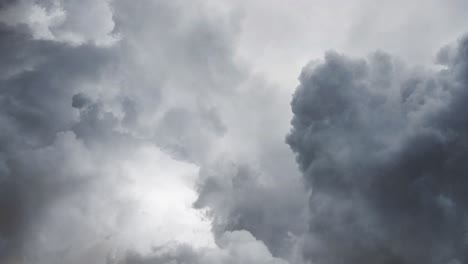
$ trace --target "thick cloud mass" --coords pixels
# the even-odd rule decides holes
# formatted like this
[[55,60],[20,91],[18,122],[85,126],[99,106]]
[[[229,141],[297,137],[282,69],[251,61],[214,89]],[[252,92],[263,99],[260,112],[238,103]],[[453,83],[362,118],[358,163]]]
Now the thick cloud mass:
[[[289,150],[282,140],[289,116],[287,101],[278,102],[282,95],[262,78],[253,76],[234,57],[238,18],[201,1],[193,1],[188,5],[183,1],[54,1],[1,1],[0,14],[1,59],[0,64],[0,220],[0,262],[45,264],[64,263],[164,263],[184,260],[193,263],[284,263],[278,256],[287,257],[295,242],[289,238],[300,235],[304,228],[305,194]],[[274,114],[280,104],[285,115]],[[243,167],[246,173],[236,173],[236,168]],[[221,188],[210,188],[212,182],[216,182]],[[252,114],[252,109],[267,109]],[[225,190],[233,197],[225,197]]]
[[[281,84],[294,82],[289,72],[317,51],[309,52],[306,39],[338,47],[325,39],[347,39],[343,22],[326,21],[335,7],[344,7],[340,1],[306,1],[298,1],[296,6],[257,1],[253,5],[224,0],[0,0],[0,264],[71,264],[94,263],[125,264],[197,263],[202,264],[271,263],[449,263],[467,263],[465,215],[467,203],[465,173],[467,123],[464,118],[468,81],[468,40],[462,39],[458,46],[448,46],[439,53],[439,71],[408,67],[381,51],[362,61],[330,52],[323,62],[311,62],[304,70],[290,110],[291,87]],[[310,33],[311,17],[324,32],[304,38],[303,24]],[[266,7],[271,8],[270,16],[258,16]],[[289,131],[293,113],[293,128],[285,144],[284,137]],[[317,39],[328,31],[336,32],[329,38]],[[298,154],[299,170],[290,147]],[[367,1],[355,0],[350,6]],[[369,32],[371,28],[352,32]]]
[[287,261],[272,257],[270,253],[263,243],[256,240],[252,235],[245,231],[236,231],[232,232],[225,232],[219,240],[220,249],[202,249],[196,250],[187,245],[169,245],[165,247],[154,249],[152,255],[142,257],[137,254],[130,254],[118,264],[158,264],[181,263],[206,264],[216,264],[221,263],[232,264],[236,263],[251,264],[287,264]]
[[[96,79],[108,57],[105,50],[96,49],[86,45],[71,49],[61,44],[38,41],[32,42],[28,33],[1,26],[2,52],[2,65],[2,77],[0,81],[0,122],[2,129],[0,133],[0,174],[1,184],[0,235],[5,242],[5,248],[0,251],[4,253],[11,253],[24,244],[22,237],[28,230],[29,223],[37,220],[43,212],[43,206],[69,190],[68,180],[80,182],[78,167],[73,167],[67,171],[62,165],[52,148],[45,152],[46,158],[31,153],[40,152],[41,148],[53,144],[58,134],[71,128],[76,119],[76,111],[71,107],[71,97],[79,84]],[[72,149],[64,149],[61,158],[66,163],[68,154],[74,155]],[[59,175],[60,169],[64,173]]]
[[302,72],[299,85],[291,103],[293,112],[292,129],[286,141],[297,154],[297,160],[311,191],[309,203],[310,210],[309,231],[305,241],[304,256],[312,262],[320,264],[355,263],[468,263],[467,211],[468,207],[468,169],[466,161],[468,157],[468,122],[466,103],[468,99],[468,38],[464,37],[456,46],[444,48],[438,56],[441,66],[441,70],[408,69],[398,60],[382,52],[377,52],[364,59],[355,59],[333,52],[327,52],[324,61],[310,63]]

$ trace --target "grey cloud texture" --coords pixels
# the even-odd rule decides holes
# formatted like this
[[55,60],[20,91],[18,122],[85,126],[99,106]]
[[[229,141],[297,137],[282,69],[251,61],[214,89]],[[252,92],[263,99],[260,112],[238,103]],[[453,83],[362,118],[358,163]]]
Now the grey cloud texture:
[[[1,162],[2,166],[1,175],[2,203],[0,232],[4,243],[2,254],[13,254],[24,245],[23,237],[28,235],[30,224],[39,220],[47,205],[63,193],[71,191],[68,180],[77,184],[81,181],[78,168],[74,166],[68,171],[64,170],[60,173],[60,161],[30,154],[53,144],[59,134],[69,130],[76,120],[77,114],[71,106],[71,98],[75,90],[84,82],[95,81],[108,57],[106,51],[85,45],[72,49],[61,44],[39,40],[34,42],[28,33],[22,30],[1,25],[2,57],[7,59],[2,64],[0,122],[2,129],[0,133]],[[74,151],[70,149],[62,153],[66,161],[67,151]]]
[[[149,108],[138,112],[140,132],[145,135],[146,127],[150,121],[157,127],[154,141],[176,157],[194,162],[201,167],[199,183],[200,198],[195,202],[196,208],[207,209],[214,220],[214,234],[220,237],[225,231],[246,230],[267,244],[274,255],[287,256],[290,249],[290,233],[294,236],[300,234],[305,227],[301,217],[304,213],[306,196],[289,150],[283,143],[289,117],[287,101],[281,99],[288,95],[282,94],[278,88],[259,77],[252,76],[243,65],[236,61],[234,50],[238,28],[236,17],[226,20],[213,16],[184,18],[186,10],[175,5],[173,11],[176,15],[167,18],[148,15],[142,15],[145,19],[156,20],[151,25],[163,25],[159,20],[164,18],[171,27],[152,31],[143,30],[136,24],[125,23],[124,18],[117,19],[117,27],[121,29],[122,35],[130,38],[128,49],[132,73],[130,79],[137,75],[140,87],[127,92],[141,103],[148,99],[147,90],[158,91],[161,101],[159,105],[143,104]],[[149,10],[148,5],[135,5],[122,1],[121,5],[128,16],[132,12],[143,14]],[[149,61],[138,54],[143,50],[153,60]],[[154,111],[164,113],[154,122]],[[282,204],[290,209],[281,211]],[[216,22],[217,27],[206,27]],[[148,65],[152,70],[148,78]],[[237,168],[245,170],[239,174]],[[278,113],[278,109],[285,110]]]
[[297,154],[297,161],[311,190],[309,228],[302,254],[313,263],[464,263],[468,261],[467,256],[466,216],[468,201],[466,197],[466,124],[465,105],[467,93],[467,60],[468,38],[459,39],[456,47],[443,49],[438,57],[444,59],[443,69],[437,71],[406,67],[398,60],[382,52],[371,54],[367,59],[355,59],[333,52],[327,53],[324,60],[310,63],[303,71],[291,104],[293,112],[292,129],[286,141]]
[[[0,124],[0,263],[162,263],[193,257],[193,263],[285,263],[277,255],[285,256],[291,245],[282,246],[290,231],[298,235],[304,227],[303,222],[287,220],[291,211],[298,214],[303,212],[305,195],[289,151],[281,139],[287,126],[288,113],[277,120],[273,111],[252,114],[250,108],[274,110],[281,95],[260,78],[252,85],[250,74],[233,56],[237,32],[236,18],[209,8],[204,3],[194,2],[188,6],[180,1],[140,1],[119,1],[12,1],[3,5],[0,14],[2,57],[0,76]],[[245,164],[262,177],[235,179],[240,182],[232,193],[238,198],[249,190],[260,193],[259,200],[250,199],[224,200],[224,207],[214,204],[205,186],[212,181],[229,186],[231,180],[230,163],[235,167]],[[173,202],[197,200],[193,184],[200,184],[197,207],[208,210],[213,219],[229,218],[213,226],[217,244],[206,247],[201,240],[211,240],[211,232],[197,236],[206,225],[188,209],[182,213],[175,203],[172,209],[159,201]],[[153,245],[159,246],[178,236],[182,238],[174,247],[162,246],[163,254],[146,252]],[[280,205],[269,205],[275,193],[279,191],[290,211],[280,211]],[[184,246],[184,237],[190,237],[201,245]],[[150,195],[142,191],[149,183],[153,184]],[[192,180],[199,166],[202,170],[197,181]],[[291,199],[287,196],[288,190],[294,190],[296,195]],[[249,117],[249,124],[239,119],[240,115]],[[180,189],[170,190],[171,184],[179,184]],[[242,219],[242,223],[232,222],[231,217]],[[268,230],[277,227],[279,231],[273,235]],[[204,173],[217,170],[229,174]],[[273,163],[269,151],[277,154]],[[271,178],[278,178],[278,185],[271,183]],[[168,214],[166,222],[160,219],[163,214]],[[264,100],[265,104],[259,106],[257,100]],[[295,181],[289,181],[291,174],[295,175]],[[263,207],[257,214],[254,207]],[[281,105],[287,111],[287,101]],[[215,199],[221,195],[217,189]],[[258,136],[259,131],[268,136]],[[125,252],[137,252],[127,256]]]
[[227,232],[222,235],[219,240],[219,249],[194,249],[188,245],[171,245],[161,248],[155,248],[151,256],[141,256],[137,254],[129,254],[120,264],[155,264],[178,263],[210,264],[221,263],[232,264],[237,263],[254,264],[286,264],[286,261],[273,257],[264,244],[257,240],[249,233],[245,231],[236,231],[232,232]]
[[[239,55],[243,16],[230,1],[101,0],[72,1],[68,0],[18,0],[0,2],[0,231],[0,262],[9,264],[100,263],[134,264],[185,263],[314,263],[360,263],[365,262],[414,263],[466,263],[464,174],[465,142],[464,102],[466,95],[466,40],[461,40],[458,46],[448,46],[439,53],[440,71],[412,68],[381,51],[365,59],[354,59],[332,52],[327,54],[324,62],[311,62],[304,70],[293,103],[293,129],[287,141],[297,154],[300,171],[284,138],[290,128],[290,91],[270,82],[284,76],[263,76]],[[296,28],[291,36],[303,34]]]
[[[48,40],[75,45],[79,45],[87,43],[93,43],[97,45],[109,45],[115,42],[119,36],[113,35],[114,23],[110,4],[111,0],[95,1],[91,1],[87,0],[78,2],[65,0],[64,1],[46,0],[39,1],[27,0],[17,0],[15,1],[6,1],[1,5],[3,10],[0,10],[0,22],[9,26],[15,27],[21,25],[27,26],[30,30],[31,36],[35,39]],[[83,17],[86,16],[86,23],[84,23]]]
[[204,180],[200,183],[199,196],[194,205],[198,208],[208,207],[213,218],[213,231],[217,238],[223,235],[225,231],[246,230],[254,234],[256,238],[262,240],[267,245],[274,255],[288,259],[293,258],[292,254],[300,236],[305,230],[306,215],[305,195],[301,185],[292,179],[293,183],[275,184],[264,182],[274,178],[281,182],[283,177],[292,176],[288,174],[282,175],[278,172],[268,172],[264,169],[256,169],[251,165],[230,162],[219,162],[214,166],[202,169],[200,173]]

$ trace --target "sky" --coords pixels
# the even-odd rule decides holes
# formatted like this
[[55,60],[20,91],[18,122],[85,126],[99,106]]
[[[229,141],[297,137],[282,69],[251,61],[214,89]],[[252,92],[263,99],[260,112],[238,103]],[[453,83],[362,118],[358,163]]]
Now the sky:
[[468,263],[468,120],[467,114],[468,86],[468,2],[461,0],[413,0],[409,1],[333,0],[189,0],[0,0],[0,264],[57,264],[61,263],[148,264],[458,264]]

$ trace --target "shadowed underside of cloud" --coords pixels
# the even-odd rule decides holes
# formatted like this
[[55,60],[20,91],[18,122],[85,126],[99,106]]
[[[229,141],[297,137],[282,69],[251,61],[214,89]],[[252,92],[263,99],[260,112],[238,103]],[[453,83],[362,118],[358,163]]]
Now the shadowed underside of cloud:
[[324,61],[311,63],[305,67],[300,77],[300,84],[295,93],[291,104],[293,112],[292,129],[286,140],[297,155],[297,161],[312,193],[309,200],[310,213],[308,233],[302,253],[313,263],[323,264],[352,263],[466,263],[468,259],[467,213],[468,205],[468,165],[468,120],[466,103],[468,99],[468,38],[464,37],[458,42],[456,47],[444,47],[438,55],[438,62],[442,64],[439,70],[409,69],[400,61],[382,52],[377,52],[364,59],[355,59],[332,52],[326,54]]
[[[200,0],[187,6],[183,1],[78,1],[23,1],[0,1],[0,127],[0,263],[7,263],[172,263],[185,261],[189,263],[285,263],[276,257],[289,249],[289,244],[282,246],[290,231],[299,234],[303,225],[300,221],[287,221],[290,213],[298,214],[304,210],[304,193],[299,181],[288,181],[295,169],[289,151],[282,141],[283,134],[276,131],[277,122],[261,123],[264,119],[273,120],[273,111],[252,114],[250,108],[276,108],[279,96],[260,80],[261,87],[247,84],[249,73],[232,58],[236,34],[236,22],[208,9]],[[274,177],[283,181],[282,188],[274,184],[263,185],[258,178],[239,177],[237,186],[232,191],[230,165],[214,159],[229,159],[235,167],[247,164],[267,182]],[[206,233],[199,212],[190,207],[196,200],[195,184],[199,184],[200,198],[196,206],[207,208],[213,218],[220,220],[214,227],[217,244],[206,245],[213,239],[210,230]],[[277,191],[286,200],[282,204],[292,209],[281,211],[279,202],[274,206],[268,202]],[[222,205],[215,202],[223,190],[231,190],[234,198],[221,199]],[[246,189],[260,194],[240,200]],[[212,180],[225,188],[211,190],[207,187]],[[257,141],[257,132],[275,131]],[[196,182],[192,177],[200,166],[203,173]],[[245,125],[238,115],[249,116],[250,124]],[[277,164],[270,164],[269,150],[278,160]],[[153,246],[162,248],[147,254],[147,249]],[[296,196],[288,198],[288,190],[295,190]],[[173,246],[165,246],[170,239],[178,241]],[[204,173],[206,169],[229,174]],[[280,230],[272,236],[271,228]],[[236,223],[231,217],[243,220]],[[257,100],[265,100],[260,107]]]

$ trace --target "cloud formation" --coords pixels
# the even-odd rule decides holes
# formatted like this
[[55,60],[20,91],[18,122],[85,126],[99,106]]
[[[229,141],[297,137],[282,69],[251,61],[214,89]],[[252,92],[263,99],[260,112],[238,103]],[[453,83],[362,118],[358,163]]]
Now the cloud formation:
[[[285,129],[287,112],[279,121],[262,123],[276,115],[272,111],[252,114],[251,109],[275,108],[279,95],[260,78],[253,83],[247,70],[234,59],[234,46],[237,31],[235,19],[198,1],[188,8],[183,2],[145,1],[136,4],[131,1],[26,1],[5,1],[0,12],[2,56],[0,75],[0,125],[0,263],[46,263],[159,262],[165,259],[149,249],[161,246],[173,260],[183,258],[186,246],[198,262],[225,263],[281,263],[265,245],[278,252],[289,250],[281,245],[291,232],[300,233],[303,223],[287,221],[288,211],[280,211],[278,206],[267,206],[255,214],[248,198],[231,203],[228,198],[219,207],[205,194],[198,200],[196,191],[214,193],[205,187],[212,181],[228,186],[232,178],[229,169],[244,165],[262,177],[247,178],[252,186],[238,185],[235,196],[245,193],[244,187],[259,193],[260,200],[255,202],[255,207],[262,207],[276,191],[283,197],[293,188],[296,193],[294,199],[285,201],[294,213],[302,213],[305,196],[298,177],[291,182],[289,172],[295,173],[295,166],[282,140],[284,133],[279,130],[259,139],[257,132],[270,130],[278,124]],[[265,187],[260,181],[269,182],[271,177],[278,177],[284,187],[269,183]],[[229,218],[214,225],[215,239],[211,232],[211,218],[220,220],[224,215]],[[272,164],[267,151],[277,153],[278,164]],[[243,124],[238,115],[249,115],[249,124]],[[271,226],[278,226],[278,233],[272,237],[269,231]],[[242,219],[242,224],[233,224],[231,217]],[[257,99],[266,96],[265,103],[259,106]],[[173,252],[166,244],[171,241],[176,245]],[[206,171],[228,172],[224,176]],[[263,225],[259,220],[268,218],[272,218]],[[135,252],[133,256],[126,256],[126,252]],[[209,210],[209,219],[202,214]],[[281,104],[287,111],[287,101]],[[191,208],[195,202],[198,209]]]
[[[47,40],[74,45],[79,45],[87,43],[93,43],[97,45],[109,45],[117,41],[118,37],[113,34],[114,26],[114,22],[112,17],[111,0],[95,1],[88,0],[77,3],[73,1],[62,0],[45,0],[41,1],[25,0],[14,0],[12,1],[5,1],[0,12],[0,22],[12,27],[23,25],[28,27],[33,38],[39,40]],[[86,21],[83,17],[86,16]]]
[[[276,48],[289,46],[292,38],[302,37],[303,31],[296,22],[309,23],[299,17],[286,23],[290,12],[317,6],[313,3],[286,8],[283,4],[272,4],[270,15],[282,30],[268,33],[264,28],[273,28],[267,19],[257,27],[247,28],[244,22],[257,23],[250,13],[242,13],[231,1],[98,0],[7,0],[0,3],[0,262],[9,264],[100,263],[126,264],[195,263],[391,263],[466,263],[465,188],[466,124],[463,115],[466,96],[468,39],[463,39],[456,45],[446,47],[438,54],[439,70],[411,67],[384,52],[377,52],[364,59],[356,59],[333,52],[326,53],[324,61],[314,61],[305,67],[292,103],[293,127],[285,145],[284,138],[290,128],[290,90],[277,84],[290,82],[288,75],[264,76],[255,61],[269,64],[255,48],[244,54],[245,32],[255,41],[280,35],[281,41],[271,41]],[[283,64],[265,70],[284,69],[295,71],[289,64],[301,63],[307,57],[295,57]],[[336,2],[313,10],[318,15],[343,4]],[[251,11],[264,9],[265,3],[259,0]],[[303,51],[287,51],[273,61]],[[293,48],[300,49],[310,44],[295,41]],[[340,24],[330,22],[329,28],[341,28]],[[284,7],[279,20],[275,12]],[[297,154],[298,170],[291,149]],[[251,55],[248,61],[238,54]]]
[[1,103],[0,122],[2,129],[0,136],[0,176],[2,193],[0,234],[2,242],[1,255],[17,254],[25,244],[25,240],[31,230],[31,224],[39,222],[49,203],[73,190],[70,185],[78,185],[86,178],[79,163],[87,161],[76,157],[77,153],[84,152],[81,141],[75,141],[76,137],[69,133],[74,123],[79,122],[76,110],[71,107],[71,97],[82,83],[95,82],[109,57],[107,51],[87,45],[72,48],[54,41],[32,40],[29,28],[1,24],[2,59],[0,85],[1,89],[0,98]]
[[169,245],[165,247],[155,248],[152,255],[142,256],[135,254],[130,254],[118,264],[164,264],[175,263],[214,264],[221,263],[232,264],[237,263],[254,264],[287,264],[286,261],[273,257],[264,244],[257,240],[249,233],[245,231],[235,231],[233,232],[227,232],[222,235],[219,240],[219,248],[213,249],[202,249],[196,250],[188,245]]
[[297,154],[297,161],[312,193],[309,200],[310,213],[309,230],[303,251],[306,258],[315,263],[464,263],[468,261],[467,255],[466,216],[468,201],[466,195],[467,181],[465,176],[467,169],[465,161],[468,155],[466,131],[468,120],[464,114],[468,92],[467,63],[468,37],[460,40],[455,47],[447,47],[438,54],[439,62],[443,63],[441,71],[406,67],[402,62],[383,52],[377,52],[364,59],[355,59],[333,52],[328,52],[323,61],[314,61],[304,68],[291,104],[293,112],[292,129],[286,141]]

